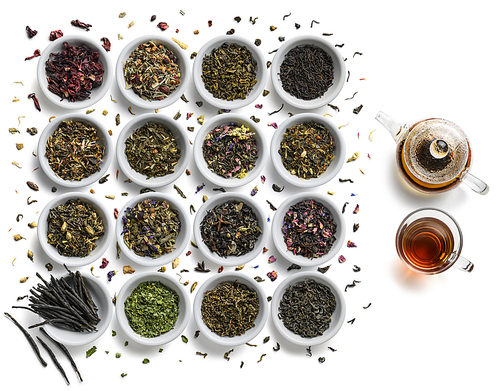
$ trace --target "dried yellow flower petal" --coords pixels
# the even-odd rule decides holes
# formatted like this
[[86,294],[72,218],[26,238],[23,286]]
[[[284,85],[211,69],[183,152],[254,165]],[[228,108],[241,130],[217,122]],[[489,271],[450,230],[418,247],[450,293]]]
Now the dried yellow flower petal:
[[123,268],[123,273],[126,274],[133,274],[135,271],[136,270],[129,265],[124,265]]
[[354,161],[358,159],[360,155],[360,152],[355,152],[352,156],[352,157],[347,160],[347,163]]
[[177,39],[172,37],[172,40],[176,43],[183,49],[184,49],[184,50],[188,48],[188,45],[182,42]]
[[172,268],[174,269],[178,267],[180,262],[179,258],[176,258],[172,263]]

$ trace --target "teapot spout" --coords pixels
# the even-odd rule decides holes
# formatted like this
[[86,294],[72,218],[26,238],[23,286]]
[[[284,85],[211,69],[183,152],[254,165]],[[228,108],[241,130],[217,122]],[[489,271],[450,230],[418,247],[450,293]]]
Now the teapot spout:
[[406,130],[406,126],[402,125],[389,116],[380,110],[376,115],[375,119],[385,127],[389,131],[396,142],[399,142],[405,133],[403,130]]

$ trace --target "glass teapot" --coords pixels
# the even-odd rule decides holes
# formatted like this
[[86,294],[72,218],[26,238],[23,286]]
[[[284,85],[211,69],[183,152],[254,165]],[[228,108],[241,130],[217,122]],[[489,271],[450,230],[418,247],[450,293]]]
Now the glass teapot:
[[463,183],[479,194],[487,194],[489,190],[488,185],[476,177],[469,173],[472,160],[472,151],[467,137],[459,126],[448,120],[437,118],[424,119],[411,125],[402,125],[383,112],[379,112],[375,118],[391,133],[397,144],[396,160],[399,172],[409,185],[418,190],[425,193],[440,193],[453,189]]

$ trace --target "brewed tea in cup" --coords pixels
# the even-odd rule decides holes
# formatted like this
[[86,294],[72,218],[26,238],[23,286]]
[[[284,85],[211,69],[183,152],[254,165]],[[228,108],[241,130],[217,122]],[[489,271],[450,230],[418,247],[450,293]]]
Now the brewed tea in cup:
[[396,247],[399,257],[410,269],[423,274],[438,274],[454,266],[464,271],[471,272],[474,266],[471,262],[460,256],[463,240],[462,233],[459,226],[452,216],[441,210],[430,208],[423,208],[410,213],[402,222],[396,234]]

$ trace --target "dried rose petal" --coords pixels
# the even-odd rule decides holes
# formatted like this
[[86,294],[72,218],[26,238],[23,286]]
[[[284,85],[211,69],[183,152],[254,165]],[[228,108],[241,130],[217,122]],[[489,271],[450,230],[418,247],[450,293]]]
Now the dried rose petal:
[[109,263],[109,261],[105,258],[103,258],[102,261],[101,265],[98,267],[102,269],[106,268]]
[[349,248],[354,248],[358,246],[353,242],[349,240],[348,239],[347,246]]
[[272,282],[276,280],[278,276],[276,271],[273,270],[273,271],[267,273],[267,277],[270,278],[270,279]]
[[338,259],[339,263],[344,263],[346,260],[346,258],[342,255],[340,255]]

